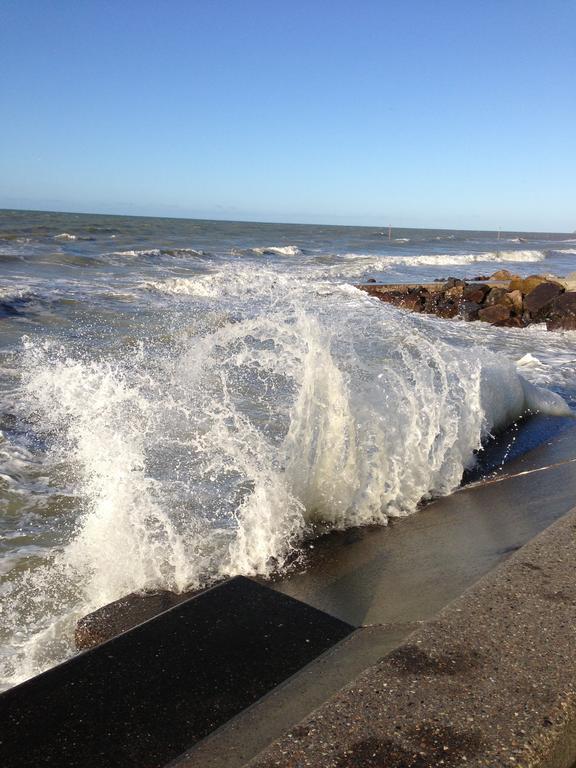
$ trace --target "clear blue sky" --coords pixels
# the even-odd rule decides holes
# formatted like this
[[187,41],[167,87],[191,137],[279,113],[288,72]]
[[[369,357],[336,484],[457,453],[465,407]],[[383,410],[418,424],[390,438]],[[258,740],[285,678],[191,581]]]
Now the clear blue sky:
[[571,231],[576,229],[576,2],[572,0],[355,0],[25,0],[0,0],[0,207],[280,221],[496,228]]

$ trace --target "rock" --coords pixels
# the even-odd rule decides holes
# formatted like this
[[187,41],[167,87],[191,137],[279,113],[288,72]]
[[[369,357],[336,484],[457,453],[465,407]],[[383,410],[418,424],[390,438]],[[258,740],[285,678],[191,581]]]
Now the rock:
[[480,275],[482,276],[477,276],[473,278],[472,277],[472,282],[485,281],[492,279],[489,277],[491,276],[484,275]]
[[451,299],[455,300],[459,300],[463,295],[465,284],[459,284],[445,290],[444,292],[444,296]]
[[478,304],[482,304],[486,296],[490,291],[490,287],[484,284],[468,284],[463,289],[463,297],[465,301],[473,302]]
[[479,303],[472,301],[464,300],[460,305],[459,310],[459,314],[463,320],[469,321],[473,321],[478,320],[478,316],[479,310],[483,307]]
[[446,290],[459,286],[463,286],[462,287],[466,285],[465,281],[454,277],[451,277],[446,280],[443,287]]
[[485,298],[484,302],[486,306],[490,306],[498,304],[506,304],[506,298],[508,293],[507,289],[500,287],[493,287],[489,292]]
[[552,308],[552,302],[560,296],[564,291],[563,287],[557,283],[551,282],[542,282],[527,294],[524,300],[524,307],[533,320],[544,320]]
[[505,269],[501,269],[496,271],[491,275],[490,279],[495,280],[510,280],[513,276],[509,270]]
[[401,297],[398,305],[408,310],[418,312],[422,312],[424,307],[424,297],[420,293],[415,291],[405,295]]
[[75,645],[78,650],[85,650],[108,640],[138,625],[156,615],[173,607],[195,593],[190,593],[181,595],[163,590],[153,593],[132,593],[100,608],[78,620],[75,630]]
[[505,298],[505,302],[509,305],[515,314],[521,317],[523,313],[523,300],[522,293],[518,290],[508,292]]
[[576,292],[565,292],[554,300],[549,318],[547,322],[547,329],[551,331],[554,330],[576,330]]
[[458,302],[451,299],[442,297],[436,307],[435,314],[439,317],[446,319],[450,319],[456,317],[459,312]]
[[505,320],[499,321],[493,324],[498,327],[509,327],[522,328],[526,325],[521,317],[512,316]]
[[367,281],[367,283],[375,283],[377,282],[375,278],[368,278]]
[[509,290],[520,290],[525,295],[529,294],[533,290],[542,283],[547,282],[552,282],[542,275],[532,275],[524,279],[519,278],[511,280],[509,287]]
[[479,320],[493,324],[508,320],[512,314],[510,308],[500,304],[495,304],[479,310],[478,315]]

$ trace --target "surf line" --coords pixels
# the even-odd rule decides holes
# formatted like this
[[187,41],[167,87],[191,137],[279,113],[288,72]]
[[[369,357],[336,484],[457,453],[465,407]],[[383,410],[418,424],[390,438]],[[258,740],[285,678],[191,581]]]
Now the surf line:
[[576,462],[576,457],[568,459],[549,465],[519,472],[473,483],[457,488],[454,492],[459,492],[501,482],[518,477],[519,477],[556,468],[565,465]]

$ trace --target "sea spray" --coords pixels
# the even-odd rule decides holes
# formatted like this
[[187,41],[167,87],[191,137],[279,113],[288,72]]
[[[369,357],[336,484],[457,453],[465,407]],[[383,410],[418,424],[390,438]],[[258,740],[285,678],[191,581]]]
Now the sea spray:
[[422,499],[454,490],[485,438],[532,408],[564,414],[568,408],[558,396],[526,385],[505,356],[440,340],[435,327],[352,290],[248,264],[219,269],[201,278],[209,290],[171,294],[171,312],[165,316],[167,343],[145,338],[129,353],[94,355],[82,336],[76,344],[26,342],[19,402],[22,418],[33,418],[45,436],[48,455],[82,510],[46,563],[12,576],[5,589],[4,623],[20,628],[9,641],[11,652],[2,659],[4,684],[14,683],[69,655],[74,621],[80,615],[133,590],[159,587],[183,591],[237,573],[266,575],[281,568],[306,534],[316,527],[335,528],[386,522],[390,517],[412,513]]

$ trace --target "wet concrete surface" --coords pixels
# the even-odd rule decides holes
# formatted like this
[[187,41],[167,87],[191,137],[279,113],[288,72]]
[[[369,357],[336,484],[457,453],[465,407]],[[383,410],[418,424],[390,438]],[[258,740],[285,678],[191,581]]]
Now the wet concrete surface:
[[386,527],[356,529],[328,535],[313,542],[314,552],[305,571],[290,576],[272,585],[276,589],[299,599],[355,625],[394,624],[425,620],[431,617],[478,579],[570,509],[576,500],[576,457],[576,429],[568,428],[545,444],[520,456],[487,479],[462,488],[452,495],[434,501],[412,516],[395,520]]
[[28,768],[32,766],[53,766],[57,768],[159,768],[254,702],[353,631],[353,627],[246,578],[236,577],[179,605],[136,628],[78,656],[0,695],[0,765],[4,768]]
[[573,765],[576,749],[576,508],[441,611],[438,616],[422,625],[391,653],[356,678],[249,763],[251,768],[428,768],[466,766],[473,768],[497,768],[514,765],[524,768],[568,768]]
[[[314,541],[307,569],[270,585],[360,627],[353,635],[203,741],[173,764],[182,768],[239,768],[287,731],[343,686],[403,643],[406,637],[437,615],[439,611],[546,528],[571,510],[576,499],[576,430],[570,421],[536,448],[521,454],[482,480],[434,502],[411,517],[400,519],[385,528],[367,528],[331,534]],[[446,764],[443,753],[419,762],[403,762],[402,750],[374,746],[368,739],[353,758],[345,756],[334,766],[385,766],[403,768],[410,765],[433,768]],[[473,657],[424,658],[414,655],[411,670],[416,673],[416,666],[440,676],[451,663],[473,663]],[[456,753],[463,766],[468,760],[466,744],[455,734]],[[358,692],[356,717],[362,720],[362,692]],[[284,765],[282,755],[276,751],[271,765]],[[325,762],[297,762],[285,764],[324,766]],[[423,740],[432,743],[435,734],[424,731]],[[373,714],[366,713],[368,730]],[[499,765],[488,762],[477,765]]]

